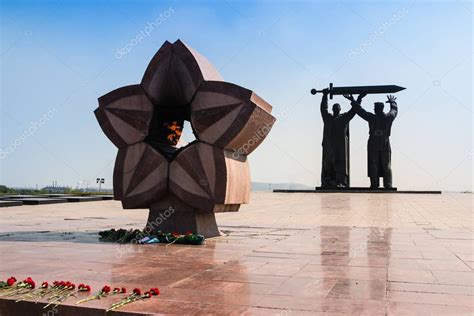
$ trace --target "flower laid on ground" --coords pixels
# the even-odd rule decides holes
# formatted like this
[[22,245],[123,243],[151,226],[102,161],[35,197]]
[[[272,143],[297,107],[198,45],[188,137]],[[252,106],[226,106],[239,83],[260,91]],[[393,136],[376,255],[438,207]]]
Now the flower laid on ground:
[[[47,282],[42,282],[41,287],[35,288],[35,283],[33,279],[29,277],[16,284],[16,278],[11,277],[5,281],[0,281],[4,288],[0,293],[0,295],[5,297],[18,296],[17,302],[32,298],[36,299],[36,304],[41,298],[45,298],[49,302],[42,309],[46,309],[50,306],[56,307],[70,297],[78,293],[83,292],[87,293],[91,291],[91,287],[87,284],[81,283],[76,288],[75,284],[69,281],[54,281],[51,285]],[[132,292],[129,296],[124,297],[118,302],[110,306],[109,310],[113,310],[135,301],[147,299],[160,294],[159,288],[152,288],[142,294],[141,288],[134,288]],[[76,304],[80,304],[91,300],[100,299],[109,295],[125,294],[127,291],[125,287],[116,287],[112,289],[109,285],[104,285],[100,291],[94,295],[88,297],[77,302]]]
[[204,236],[197,234],[195,234],[189,231],[182,235],[176,232],[171,233],[155,232],[148,232],[145,230],[138,230],[112,229],[99,232],[99,240],[107,242],[130,243],[137,243],[142,240],[144,244],[148,244],[150,240],[157,240],[158,243],[164,243],[169,244],[171,243],[193,245],[199,245],[203,244],[205,240]]
[[34,289],[35,287],[35,283],[32,279],[32,278],[29,277],[22,282],[26,283],[26,287],[29,288]]
[[[0,296],[7,297],[18,295],[22,295],[29,292],[31,290],[35,288],[35,283],[31,277],[28,277],[22,281],[18,283],[14,284],[14,282],[16,282],[16,280],[13,276],[13,278],[10,282],[12,285],[7,289],[1,292],[0,291]],[[14,278],[15,281],[13,281]]]
[[151,288],[150,290],[151,294],[155,296],[156,294],[156,296],[160,294],[160,290],[157,288]]
[[49,283],[45,281],[40,285],[42,286],[38,288],[25,294],[17,299],[16,302],[18,302],[31,298],[37,298],[38,300],[42,297],[48,293],[49,289]]
[[0,290],[7,289],[13,286],[16,282],[17,281],[15,277],[12,276],[5,281],[0,281]]
[[117,287],[113,289],[112,293],[115,294],[121,294],[126,293],[126,289],[125,287],[119,288]]
[[61,281],[56,284],[58,284],[57,289],[54,294],[47,299],[49,303],[43,307],[45,309],[52,305],[55,307],[59,305],[68,298],[72,295],[74,294],[75,286],[75,284],[69,281],[63,282],[65,281]]
[[77,302],[76,301],[76,305],[89,301],[94,300],[99,300],[104,297],[105,297],[110,293],[111,289],[111,287],[107,285],[104,285],[102,289],[96,294],[88,297]]
[[40,299],[54,292],[58,289],[59,285],[59,281],[54,281],[52,285],[49,285],[48,282],[43,282],[41,287],[36,295],[33,295],[37,298],[35,303],[38,303]]
[[105,312],[114,310],[131,303],[135,301],[148,299],[152,297],[152,296],[156,296],[160,294],[160,292],[158,288],[152,288],[148,291],[147,291],[142,294],[140,289],[139,288],[135,288],[132,292],[132,294],[127,297],[124,298],[120,301],[111,305],[107,310],[108,311]]
[[50,295],[47,299],[49,300],[62,294],[62,293],[71,282],[61,281],[53,281],[52,285],[45,289],[41,296],[37,297],[36,303],[42,298],[47,296]]
[[88,285],[82,283],[78,285],[78,291],[81,292],[89,292],[91,291],[91,287]]
[[7,283],[10,287],[11,286],[17,281],[15,277],[9,277],[11,278],[7,279]]

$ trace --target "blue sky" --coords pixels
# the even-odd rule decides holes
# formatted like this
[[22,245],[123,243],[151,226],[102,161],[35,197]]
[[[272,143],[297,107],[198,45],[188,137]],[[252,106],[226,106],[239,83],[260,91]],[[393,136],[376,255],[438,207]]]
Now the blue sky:
[[[93,115],[98,97],[118,87],[139,82],[150,59],[165,40],[181,39],[203,54],[218,68],[225,80],[250,88],[271,103],[278,121],[266,141],[249,157],[253,182],[296,182],[314,186],[320,184],[322,122],[319,112],[320,96],[311,96],[309,90],[314,87],[320,89],[332,82],[337,85],[398,84],[408,89],[398,94],[399,115],[392,128],[392,162],[395,186],[406,189],[472,190],[472,134],[472,5],[470,1],[269,1],[2,1],[1,16],[1,156],[0,183],[12,186],[44,186],[54,181],[75,187],[80,181],[94,186],[96,176],[106,177],[106,187],[110,187],[116,149],[102,132]],[[366,162],[367,123],[356,116],[351,123],[351,177],[353,185],[368,185]],[[161,24],[120,59],[116,50],[124,47],[161,14]],[[363,104],[370,111],[375,101],[385,101],[384,95],[367,96]],[[344,98],[335,98],[347,111],[349,106]]]

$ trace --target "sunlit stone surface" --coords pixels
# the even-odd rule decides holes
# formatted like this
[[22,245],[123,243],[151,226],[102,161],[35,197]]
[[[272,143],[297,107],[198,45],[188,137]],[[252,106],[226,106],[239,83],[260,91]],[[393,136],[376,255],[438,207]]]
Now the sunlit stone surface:
[[[253,193],[250,204],[242,207],[239,213],[216,213],[219,226],[230,235],[207,240],[205,246],[154,245],[138,246],[98,243],[96,236],[97,230],[113,228],[142,228],[149,210],[123,211],[120,202],[112,201],[0,208],[2,258],[0,275],[3,280],[13,274],[18,278],[30,276],[39,281],[61,279],[90,283],[95,290],[105,284],[130,288],[158,286],[162,293],[159,298],[127,305],[123,310],[141,313],[195,313],[283,315],[315,314],[323,312],[374,315],[397,314],[470,315],[473,309],[474,263],[472,194],[416,195],[389,194],[289,194]],[[39,311],[41,305],[24,303],[15,305],[19,312]],[[112,300],[108,299],[86,303],[82,307],[105,308]],[[69,299],[59,311],[74,314],[74,299]],[[0,313],[12,303],[0,301]],[[85,314],[100,314],[99,309],[87,309]]]

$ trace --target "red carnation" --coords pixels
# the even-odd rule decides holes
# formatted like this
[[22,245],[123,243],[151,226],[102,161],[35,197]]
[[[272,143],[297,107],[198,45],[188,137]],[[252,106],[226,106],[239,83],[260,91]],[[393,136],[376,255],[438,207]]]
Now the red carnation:
[[133,293],[137,295],[141,295],[141,290],[138,288],[134,288],[133,291]]
[[11,286],[16,282],[16,279],[13,277],[11,277],[7,279],[7,283],[10,287]]
[[78,286],[79,291],[83,291],[87,292],[91,290],[90,286],[82,283]]
[[120,292],[122,293],[126,293],[126,288],[124,287],[122,287]]
[[35,283],[31,277],[27,277],[29,278],[26,278],[23,282],[27,284],[33,289],[35,288]]
[[43,282],[41,286],[43,288],[48,288],[49,285],[48,282]]
[[105,293],[109,293],[111,289],[110,286],[106,285],[102,288],[101,292]]
[[179,234],[180,233],[174,232],[172,233],[173,237],[178,237],[181,235]]
[[155,296],[160,294],[160,290],[157,288],[151,288],[150,291],[151,294]]
[[192,235],[193,233],[194,232],[188,231],[184,234],[188,235]]
[[150,291],[146,291],[144,294],[144,296],[149,298],[150,296],[151,298],[151,294]]
[[113,292],[116,293],[120,293],[120,288],[117,287],[113,289]]

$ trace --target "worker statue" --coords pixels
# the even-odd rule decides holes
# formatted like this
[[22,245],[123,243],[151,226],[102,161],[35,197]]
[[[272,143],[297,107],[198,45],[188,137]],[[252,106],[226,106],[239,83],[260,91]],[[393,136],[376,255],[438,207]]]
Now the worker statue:
[[359,95],[357,101],[354,100],[354,106],[347,112],[341,114],[341,106],[336,102],[332,108],[332,115],[328,111],[328,99],[329,89],[324,89],[321,104],[321,113],[324,125],[322,148],[322,161],[321,184],[321,188],[343,188],[349,186],[349,122],[356,115],[357,106],[361,101],[364,95]]
[[345,94],[344,97],[351,101],[352,109],[356,109],[357,114],[369,123],[368,156],[368,175],[370,179],[371,188],[379,188],[379,178],[383,176],[383,183],[385,188],[392,188],[391,152],[390,141],[391,127],[393,122],[397,115],[398,111],[396,97],[388,94],[386,103],[390,103],[390,112],[384,113],[384,102],[374,102],[374,113],[368,112],[361,107],[361,96],[356,100],[350,95]]

